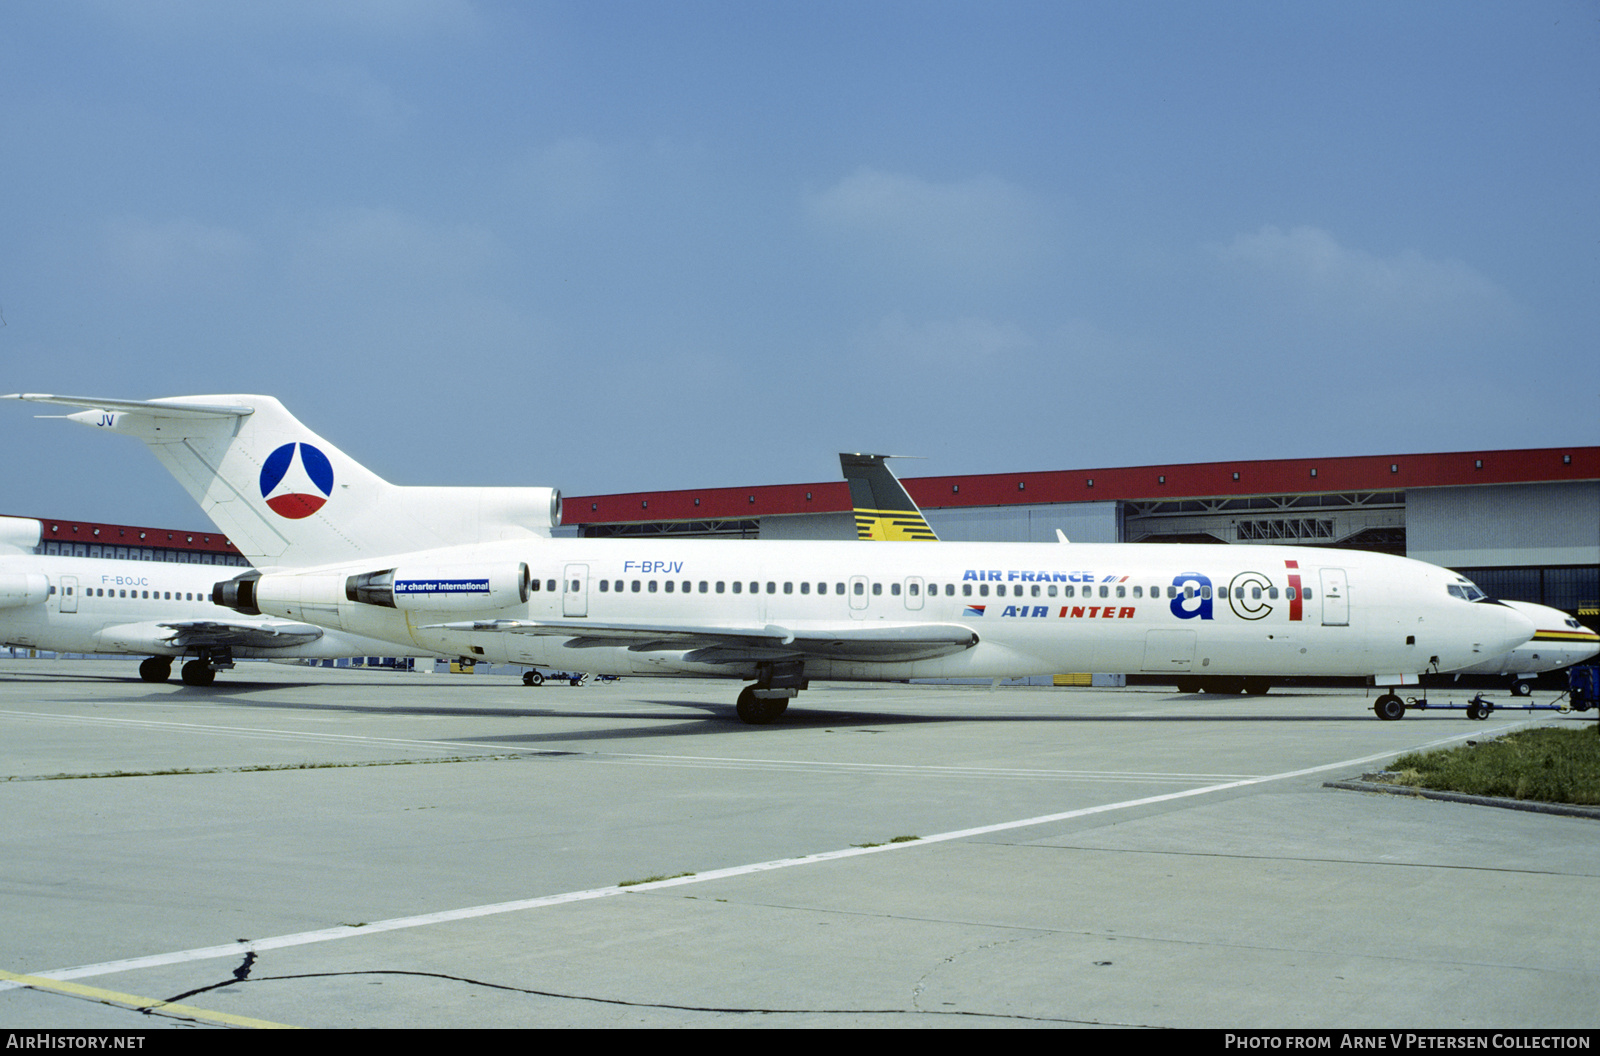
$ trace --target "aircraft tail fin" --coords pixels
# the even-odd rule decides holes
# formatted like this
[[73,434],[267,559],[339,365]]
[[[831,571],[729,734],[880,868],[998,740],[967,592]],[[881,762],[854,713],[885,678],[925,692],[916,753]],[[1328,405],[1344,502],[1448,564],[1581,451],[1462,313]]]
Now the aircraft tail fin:
[[841,467],[849,485],[858,536],[861,540],[937,541],[937,537],[916,505],[886,464],[887,458],[895,456],[855,453],[840,453]]
[[257,395],[189,396],[140,401],[18,393],[7,398],[84,408],[68,420],[141,439],[242,553],[257,567],[300,567],[528,535],[545,536],[559,522],[560,492],[548,488],[403,487],[390,484],[305,427],[274,398]]

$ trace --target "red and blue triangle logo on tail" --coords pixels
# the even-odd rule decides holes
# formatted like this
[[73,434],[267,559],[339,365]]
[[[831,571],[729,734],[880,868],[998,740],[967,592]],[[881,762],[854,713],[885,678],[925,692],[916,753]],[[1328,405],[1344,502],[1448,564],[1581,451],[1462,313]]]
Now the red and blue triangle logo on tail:
[[331,498],[334,476],[332,466],[326,455],[314,446],[304,443],[289,443],[276,448],[264,461],[260,477],[261,492],[269,508],[285,519],[302,519],[315,513]]

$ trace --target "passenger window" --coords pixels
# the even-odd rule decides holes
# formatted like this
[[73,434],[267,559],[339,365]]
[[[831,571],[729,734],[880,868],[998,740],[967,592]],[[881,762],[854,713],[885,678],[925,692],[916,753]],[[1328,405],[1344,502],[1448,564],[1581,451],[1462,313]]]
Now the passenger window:
[[1274,587],[1268,587],[1268,599],[1275,600],[1279,597],[1278,588]]
[[601,593],[608,592],[609,581],[603,579],[599,581],[599,589]]
[[635,593],[640,592],[641,588],[641,581],[637,580],[631,581],[631,591]]
[[1063,587],[1063,597],[1070,598],[1075,597],[1075,587],[1072,585],[1067,585]]
[[725,592],[725,581],[717,581],[715,585],[715,591],[717,594],[721,594]]
[[968,597],[972,596],[972,585],[969,583],[962,583],[962,595]]
[[783,586],[783,593],[788,595],[793,593],[793,583],[790,581],[786,581]]
[[1285,590],[1285,598],[1288,600],[1296,600],[1296,590],[1294,587],[1290,587]]
[[1038,584],[1034,584],[1031,588],[1030,592],[1033,597],[1037,597],[1041,596],[1041,589]]
[[[818,582],[816,585],[818,595],[827,595],[827,584],[824,582]],[[841,589],[840,593],[842,593],[842,584]]]
[[891,596],[899,596],[901,592],[901,584],[897,582],[891,584]]
[[732,584],[732,591],[734,594],[738,594],[742,592],[742,587],[743,585],[741,581],[734,581]]
[[776,583],[773,581],[767,581],[767,594],[776,594]]
[[986,597],[989,593],[989,585],[985,583],[979,585],[979,595]]
[[914,582],[909,584],[908,585],[908,594],[913,597],[919,596],[919,586]]
[[875,596],[881,596],[882,592],[882,584],[875,581],[872,585],[872,594]]
[[1259,600],[1262,595],[1261,587],[1257,586],[1251,588],[1251,600]]
[[647,588],[648,592],[655,593],[658,589],[658,581],[652,580],[648,582],[648,586]]
[[1126,597],[1126,587],[1120,585],[1116,587],[1116,597],[1121,598]]
[[853,586],[853,591],[855,595],[860,596],[864,595],[864,584],[860,582],[856,582]]
[[1099,596],[1102,598],[1107,598],[1110,596],[1109,591],[1109,587],[1102,585],[1099,589]]
[[1052,584],[1047,587],[1047,595],[1052,598],[1056,597],[1058,593],[1058,589],[1056,585]]
[[665,581],[665,590],[668,594],[674,592],[674,581]]
[[1137,599],[1142,597],[1142,586],[1135,586],[1133,589],[1133,597]]
[[1312,599],[1312,592],[1310,588],[1304,588],[1301,592],[1302,600],[1306,600],[1308,601]]
[[803,595],[810,595],[810,588],[811,584],[807,581],[802,581],[800,585],[800,593]]

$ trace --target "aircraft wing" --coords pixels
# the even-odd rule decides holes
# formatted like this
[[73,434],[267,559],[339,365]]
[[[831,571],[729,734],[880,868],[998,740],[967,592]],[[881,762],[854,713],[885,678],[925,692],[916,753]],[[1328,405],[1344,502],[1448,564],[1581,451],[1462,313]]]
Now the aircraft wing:
[[698,662],[725,663],[786,658],[806,658],[890,662],[930,659],[962,652],[978,644],[978,635],[966,626],[952,624],[892,623],[882,621],[799,625],[792,627],[769,625],[758,626],[622,623],[601,623],[582,619],[541,621],[515,620],[470,621],[429,625],[421,629],[528,634],[567,637],[566,648],[627,647],[630,651],[685,650],[691,653],[686,659]]
[[168,640],[175,646],[190,650],[201,647],[288,648],[307,644],[322,637],[324,630],[313,625],[288,621],[266,621],[191,620],[164,622],[157,625],[172,632]]

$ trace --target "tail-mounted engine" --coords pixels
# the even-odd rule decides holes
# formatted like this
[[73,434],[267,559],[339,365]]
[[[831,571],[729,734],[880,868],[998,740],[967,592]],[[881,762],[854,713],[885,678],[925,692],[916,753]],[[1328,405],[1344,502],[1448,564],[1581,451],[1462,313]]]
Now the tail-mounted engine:
[[408,611],[474,611],[503,608],[528,602],[530,591],[530,573],[526,562],[513,567],[494,570],[461,566],[405,566],[349,576],[345,584],[345,596],[350,601]]

